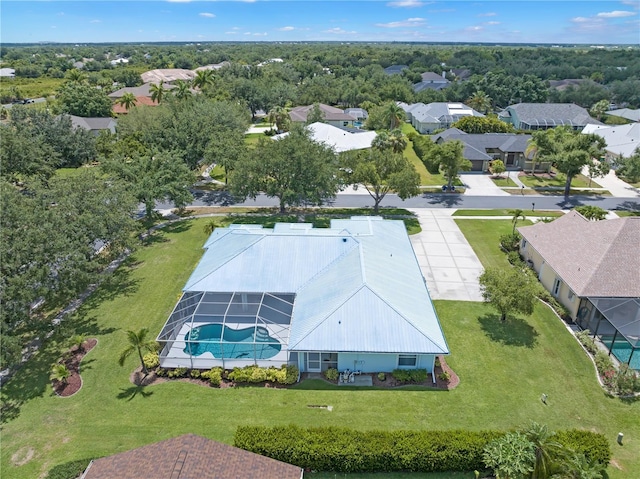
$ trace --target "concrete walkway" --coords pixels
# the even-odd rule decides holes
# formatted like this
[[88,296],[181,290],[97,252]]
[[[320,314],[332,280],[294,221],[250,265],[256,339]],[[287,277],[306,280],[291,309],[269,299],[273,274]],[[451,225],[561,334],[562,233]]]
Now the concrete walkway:
[[421,209],[410,209],[417,215],[422,229],[421,233],[410,236],[412,244],[432,299],[474,301],[482,301],[478,279],[483,270],[482,264],[451,216],[455,210],[451,209]]
[[459,177],[466,188],[464,195],[481,196],[511,196],[500,188],[490,179],[488,175],[482,174],[460,174]]
[[[640,189],[632,186],[621,180],[615,174],[614,170],[610,170],[606,176],[594,178],[593,180],[611,193],[612,196],[617,197],[640,197]],[[585,176],[589,177],[588,168],[584,167],[582,172]]]

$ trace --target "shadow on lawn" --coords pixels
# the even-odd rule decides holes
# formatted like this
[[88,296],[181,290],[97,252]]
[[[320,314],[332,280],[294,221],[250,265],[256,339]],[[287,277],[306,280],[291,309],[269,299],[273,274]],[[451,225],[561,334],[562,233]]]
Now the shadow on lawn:
[[121,392],[117,395],[117,399],[125,399],[129,401],[133,400],[138,394],[143,398],[147,398],[153,395],[153,391],[145,391],[145,386],[132,386],[128,388],[120,389]]
[[491,340],[505,345],[514,346],[521,346],[529,348],[533,348],[537,341],[538,332],[524,320],[520,318],[509,317],[503,322],[497,314],[486,314],[478,319],[482,329]]

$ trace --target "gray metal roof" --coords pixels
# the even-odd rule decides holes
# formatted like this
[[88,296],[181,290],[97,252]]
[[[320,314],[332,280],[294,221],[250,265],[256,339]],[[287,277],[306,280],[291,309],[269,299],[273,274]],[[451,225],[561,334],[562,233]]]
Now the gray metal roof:
[[185,292],[200,291],[229,292],[238,291],[295,293],[295,297],[288,350],[335,351],[429,354],[448,354],[448,347],[403,222],[398,220],[384,220],[378,217],[354,217],[348,220],[332,220],[330,228],[313,228],[307,224],[277,224],[273,230],[254,225],[239,225],[214,231],[205,245],[206,251],[184,288]]
[[507,107],[504,111],[499,114],[499,117],[508,117],[506,111],[510,113],[512,117],[517,117],[520,122],[532,126],[553,127],[566,125],[574,127],[583,126],[589,124],[602,124],[590,116],[587,110],[577,105],[570,103],[520,103]]

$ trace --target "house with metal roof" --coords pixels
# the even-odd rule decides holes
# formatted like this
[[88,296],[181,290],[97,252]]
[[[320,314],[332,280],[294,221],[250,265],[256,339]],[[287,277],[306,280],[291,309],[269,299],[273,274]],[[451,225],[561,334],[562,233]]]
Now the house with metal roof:
[[504,133],[470,134],[456,128],[451,128],[431,137],[438,144],[448,141],[460,141],[464,144],[463,156],[470,161],[472,165],[471,171],[488,171],[492,160],[502,160],[508,170],[520,170],[525,169],[527,165],[531,167],[530,162],[526,163],[527,158],[525,154],[531,135]]
[[[317,122],[307,126],[310,132],[310,138],[316,142],[329,146],[337,153],[348,151],[371,148],[372,143],[377,136],[376,131],[368,131],[356,129],[350,129],[348,130],[325,123]],[[285,132],[271,137],[272,139],[277,140],[287,136],[290,132]]]
[[575,130],[582,130],[587,124],[603,124],[591,117],[586,109],[577,105],[570,103],[519,103],[514,105],[509,106],[498,114],[499,119],[514,126],[518,130],[543,130],[557,127],[558,126],[568,126]]
[[322,372],[329,368],[366,372],[389,372],[397,368],[424,369],[433,374],[436,355],[450,354],[446,341],[403,222],[375,217],[353,217],[349,219],[332,220],[329,228],[315,228],[310,224],[277,223],[272,230],[256,225],[233,225],[215,230],[204,245],[205,252],[183,289],[183,293],[157,338],[161,345],[160,362],[162,367],[210,368],[214,366],[230,368],[256,364],[262,366],[297,365],[301,372]]
[[392,65],[385,68],[384,69],[384,73],[388,75],[401,74],[404,70],[408,70],[410,66],[406,65]]
[[522,237],[520,253],[536,272],[542,285],[567,308],[572,319],[583,329],[588,329],[619,362],[627,363],[634,369],[640,370],[640,217],[629,217],[591,222],[574,210],[550,223],[541,223],[517,228]]
[[431,134],[436,130],[449,128],[454,123],[464,117],[471,116],[484,117],[484,115],[461,103],[433,102],[428,104],[419,103],[405,106],[400,105],[407,115],[409,121],[418,132],[422,134]]
[[640,123],[630,123],[632,124],[610,126],[602,125],[587,125],[581,132],[585,134],[590,133],[596,134],[606,141],[605,151],[605,158],[615,166],[617,160],[623,158],[627,158],[633,155],[636,149],[640,148]]
[[632,121],[636,122],[640,122],[640,109],[620,108],[622,109],[618,109],[610,110],[605,113],[608,115],[617,116]]

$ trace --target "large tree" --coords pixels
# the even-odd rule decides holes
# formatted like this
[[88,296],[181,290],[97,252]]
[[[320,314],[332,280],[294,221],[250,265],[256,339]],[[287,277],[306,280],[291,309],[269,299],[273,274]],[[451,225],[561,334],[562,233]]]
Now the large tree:
[[565,174],[566,178],[564,193],[565,197],[569,197],[572,178],[581,173],[583,167],[588,166],[590,176],[598,176],[606,174],[609,170],[608,163],[596,161],[604,155],[605,140],[594,134],[584,134],[567,127],[558,127],[537,133],[534,137],[537,147],[537,155],[543,161],[550,161],[558,171]]
[[640,181],[640,146],[635,149],[633,153],[630,157],[617,160],[620,165],[617,171],[616,170],[616,175],[621,177],[625,180],[634,183]]
[[213,131],[210,136],[207,148],[204,153],[204,159],[207,164],[211,165],[215,164],[223,167],[225,171],[225,183],[228,183],[228,179],[229,175],[240,161],[245,158],[248,152],[243,133],[233,130],[229,130],[220,128]]
[[144,155],[135,155],[131,157],[114,157],[103,161],[101,165],[104,171],[117,177],[124,181],[138,201],[145,205],[145,213],[148,218],[152,216],[156,201],[169,200],[178,208],[184,208],[193,198],[190,189],[197,178],[185,163],[180,153],[168,151],[156,152]]
[[471,162],[463,156],[464,147],[463,142],[457,141],[448,141],[441,144],[437,144],[435,149],[431,150],[430,154],[435,155],[438,160],[441,170],[448,182],[447,189],[451,192],[455,179],[457,178],[460,171],[467,171],[471,169]]
[[515,131],[512,125],[509,124],[500,120],[494,116],[481,117],[475,116],[466,116],[451,125],[452,128],[457,128],[467,133],[474,134],[497,133],[511,133]]
[[267,196],[278,198],[280,212],[284,213],[287,207],[307,204],[319,205],[336,195],[340,188],[339,169],[336,155],[331,148],[311,139],[309,130],[300,126],[296,126],[283,138],[275,140],[266,138],[262,139],[254,149],[250,151],[244,160],[237,163],[230,176],[231,191],[237,196],[244,199],[248,197],[254,198],[263,191]]
[[111,116],[112,102],[104,90],[91,86],[86,83],[80,83],[70,82],[63,85],[57,92],[56,97],[58,108],[60,112],[83,117],[107,117]]
[[348,152],[342,154],[343,161],[347,174],[348,182],[354,184],[355,188],[360,186],[365,188],[374,201],[374,212],[378,212],[380,203],[388,193],[395,192],[402,200],[419,194],[420,177],[409,160],[399,153],[395,153],[388,149],[371,148],[371,149]]
[[526,270],[515,268],[502,269],[498,268],[488,268],[479,276],[479,281],[484,301],[490,304],[499,311],[501,320],[505,321],[508,315],[516,312],[528,315],[532,314],[536,301],[536,294],[538,285],[535,278]]

